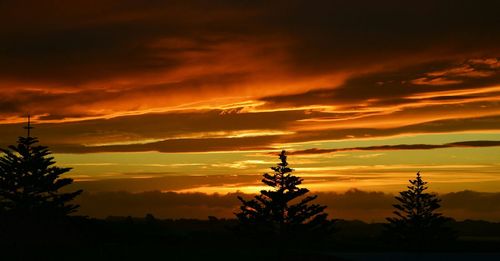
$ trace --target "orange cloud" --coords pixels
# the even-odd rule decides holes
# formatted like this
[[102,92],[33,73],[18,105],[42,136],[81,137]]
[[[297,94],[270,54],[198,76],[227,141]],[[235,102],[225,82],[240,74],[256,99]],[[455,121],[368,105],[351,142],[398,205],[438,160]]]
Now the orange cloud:
[[[107,0],[91,5],[83,1],[41,5],[36,0],[24,5],[13,2],[5,3],[0,12],[3,40],[0,44],[2,55],[0,63],[0,88],[4,94],[0,99],[0,122],[6,123],[20,121],[20,115],[30,112],[42,121],[82,120],[198,108],[220,109],[235,104],[259,100],[271,103],[276,96],[299,95],[304,106],[315,105],[300,94],[315,90],[334,89],[336,93],[327,104],[336,108],[361,104],[372,107],[374,99],[384,102],[405,97],[395,88],[408,89],[407,85],[390,87],[386,72],[408,67],[425,66],[425,71],[413,71],[405,81],[435,75],[440,72],[441,78],[427,79],[424,83],[457,83],[463,80],[448,77],[490,78],[498,67],[498,46],[494,44],[498,28],[493,20],[495,7],[475,4],[459,5],[433,4],[431,9],[420,4],[404,7],[386,3],[369,4],[368,8],[359,8],[351,4],[321,1],[312,6],[298,0],[284,7],[280,2],[235,4],[231,1],[218,1],[217,5],[205,1],[161,3],[138,3]],[[380,73],[384,87],[375,88],[367,82],[354,82],[357,86],[343,84],[368,73]],[[395,24],[390,18],[395,14],[403,14]],[[465,15],[471,18],[466,27],[461,23]],[[446,33],[436,28],[436,22],[447,28]],[[329,96],[325,94],[319,101],[322,105]],[[375,95],[393,92],[391,97]],[[296,107],[298,102],[289,102],[290,107]],[[426,12],[426,18],[422,19],[421,12]],[[444,16],[441,8],[448,10]]]

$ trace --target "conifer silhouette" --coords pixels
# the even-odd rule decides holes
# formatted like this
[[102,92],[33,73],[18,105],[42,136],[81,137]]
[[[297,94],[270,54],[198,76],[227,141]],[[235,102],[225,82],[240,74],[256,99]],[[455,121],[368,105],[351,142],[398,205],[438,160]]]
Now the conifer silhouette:
[[397,216],[387,218],[388,223],[386,226],[386,231],[392,239],[406,247],[417,249],[426,248],[437,242],[443,243],[454,238],[454,232],[445,224],[452,219],[445,217],[440,213],[436,212],[440,207],[440,199],[434,194],[424,192],[428,189],[427,182],[423,181],[419,171],[414,180],[409,180],[410,184],[408,190],[400,192],[395,198],[399,203],[393,205],[396,209],[393,213]]
[[297,235],[306,232],[329,232],[331,225],[327,219],[327,215],[324,211],[326,207],[316,204],[308,204],[318,197],[315,195],[306,197],[294,204],[292,201],[296,201],[310,191],[305,188],[296,187],[302,183],[303,179],[291,174],[293,170],[288,167],[286,152],[283,150],[279,155],[281,162],[276,166],[271,168],[274,172],[274,174],[265,173],[261,182],[273,188],[269,190],[262,190],[260,195],[256,195],[254,199],[247,201],[238,195],[238,198],[242,204],[240,208],[241,212],[235,214],[240,223],[240,227],[245,230],[257,233],[265,232],[267,234],[280,237],[284,236]]
[[12,145],[5,149],[0,149],[4,154],[0,159],[0,214],[6,215],[11,217],[32,218],[62,217],[75,211],[79,205],[67,204],[82,192],[82,190],[65,193],[60,192],[60,189],[72,183],[73,179],[59,177],[72,169],[70,168],[62,168],[55,166],[54,158],[50,156],[51,153],[47,147],[38,145],[38,139],[30,136],[30,131],[32,127],[28,118],[27,136],[18,138],[17,145]]

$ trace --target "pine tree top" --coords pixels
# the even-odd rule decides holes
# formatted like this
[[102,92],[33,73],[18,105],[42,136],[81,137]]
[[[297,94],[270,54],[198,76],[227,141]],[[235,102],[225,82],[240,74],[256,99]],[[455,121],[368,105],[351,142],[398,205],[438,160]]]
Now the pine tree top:
[[59,192],[62,188],[72,183],[73,179],[59,177],[72,169],[70,168],[62,168],[55,166],[55,161],[47,147],[38,145],[38,139],[31,136],[30,130],[33,129],[29,118],[27,128],[27,136],[18,138],[17,145],[12,145],[5,149],[0,149],[4,155],[0,158],[0,212],[21,215],[26,215],[31,213],[57,215],[65,215],[75,211],[79,207],[76,205],[66,204],[82,192],[81,190],[73,192],[65,193]]
[[236,214],[242,226],[259,230],[263,229],[276,235],[283,235],[301,231],[321,229],[328,231],[327,214],[323,212],[326,207],[316,204],[309,204],[318,196],[314,195],[299,199],[310,191],[306,188],[297,187],[302,183],[303,179],[291,174],[292,170],[288,165],[286,151],[283,150],[279,155],[280,162],[275,166],[270,168],[275,172],[273,174],[265,173],[263,176],[262,182],[272,188],[260,191],[260,195],[255,196],[253,200],[247,201],[240,197],[237,198],[243,203],[240,208],[241,212]]
[[407,186],[408,189],[399,193],[395,198],[398,202],[392,206],[396,209],[393,213],[397,216],[387,218],[387,231],[396,242],[415,248],[419,248],[434,240],[443,239],[451,239],[454,233],[444,225],[451,219],[445,217],[437,211],[440,207],[440,200],[436,194],[426,192],[428,182],[423,181],[419,171],[414,179],[409,180],[410,185]]

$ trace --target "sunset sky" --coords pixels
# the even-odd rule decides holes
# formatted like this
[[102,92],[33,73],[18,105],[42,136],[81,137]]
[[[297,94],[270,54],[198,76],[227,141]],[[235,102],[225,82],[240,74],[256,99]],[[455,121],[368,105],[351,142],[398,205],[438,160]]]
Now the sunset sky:
[[289,151],[289,161],[296,175],[305,178],[304,185],[315,192],[342,192],[351,188],[392,193],[403,189],[418,170],[431,184],[431,190],[441,193],[466,190],[500,193],[500,18],[498,1],[418,1],[413,4],[403,1],[156,1],[101,0],[97,1],[32,1],[0,1],[0,147],[6,147],[26,132],[22,129],[29,112],[34,123],[33,134],[52,150],[59,165],[74,167],[68,175],[89,191],[158,191],[224,193],[239,191],[253,194],[261,189],[260,176],[279,161],[276,154],[283,149]]

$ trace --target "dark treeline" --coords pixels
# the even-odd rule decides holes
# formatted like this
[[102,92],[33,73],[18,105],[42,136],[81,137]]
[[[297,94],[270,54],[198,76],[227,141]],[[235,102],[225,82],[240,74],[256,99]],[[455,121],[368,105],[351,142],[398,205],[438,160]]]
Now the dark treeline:
[[19,137],[17,144],[2,150],[3,154],[0,160],[0,253],[7,260],[142,260],[162,257],[171,260],[229,259],[248,260],[262,259],[311,260],[346,260],[339,252],[389,252],[408,251],[413,253],[495,251],[500,241],[500,224],[481,221],[468,221],[458,222],[440,212],[440,200],[436,195],[427,192],[428,186],[419,173],[397,197],[393,215],[387,218],[387,223],[375,223],[369,224],[358,221],[347,221],[328,216],[325,206],[317,203],[317,195],[312,195],[307,188],[301,187],[303,179],[293,174],[293,169],[288,165],[286,151],[279,153],[279,163],[271,168],[274,172],[264,174],[262,182],[270,188],[251,198],[238,197],[241,205],[234,219],[221,219],[211,216],[208,221],[196,220],[161,220],[148,213],[144,218],[120,217],[110,217],[106,219],[94,219],[78,215],[78,205],[72,203],[83,191],[62,191],[72,183],[72,179],[60,177],[71,169],[57,167],[47,147],[38,145],[38,140],[30,135],[31,126],[28,122],[26,137]]
[[[338,257],[345,253],[385,253],[406,251],[388,241],[384,234],[386,223],[368,223],[357,221],[336,220],[335,224],[336,232],[320,239],[310,238],[305,241],[287,241],[286,245],[276,249],[277,244],[271,244],[262,240],[240,236],[231,230],[238,225],[237,219],[218,219],[213,217],[208,220],[186,219],[173,219],[159,220],[150,215],[142,218],[120,217],[109,217],[105,219],[95,219],[75,217],[60,230],[53,230],[48,234],[21,242],[2,241],[2,260],[152,260],[160,257],[166,260],[235,260],[233,256],[239,256],[237,260],[279,260],[280,256],[284,260],[351,260]],[[498,252],[500,229],[500,222],[470,221],[450,222],[450,227],[461,236],[451,244],[440,244],[433,248],[426,249],[424,253],[443,252],[452,252],[466,255],[472,252],[493,253]]]

